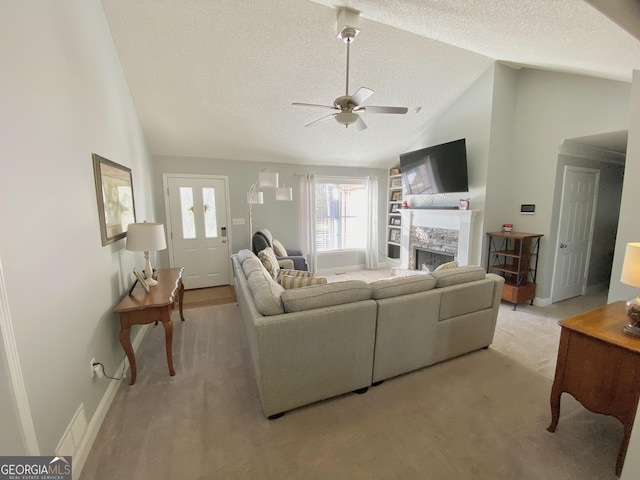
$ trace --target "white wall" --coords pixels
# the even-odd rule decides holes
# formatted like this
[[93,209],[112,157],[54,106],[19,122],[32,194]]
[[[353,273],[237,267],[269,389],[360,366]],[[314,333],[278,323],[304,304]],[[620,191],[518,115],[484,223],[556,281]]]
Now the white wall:
[[112,375],[124,356],[118,340],[119,322],[111,310],[131,283],[131,272],[134,262],[141,266],[143,260],[133,253],[125,252],[123,239],[106,247],[101,246],[91,153],[95,152],[133,170],[135,200],[138,217],[154,219],[149,185],[151,163],[134,106],[99,0],[36,0],[0,3],[0,57],[3,61],[0,94],[0,161],[3,169],[0,178],[0,250],[9,308],[25,386],[40,453],[51,455],[81,402],[90,420],[109,383],[90,379],[89,361],[94,355]]
[[[472,247],[470,257],[470,264],[480,264],[483,224],[483,216],[485,205],[486,185],[490,146],[491,110],[493,98],[494,66],[483,73],[476,82],[427,128],[422,137],[410,150],[436,145],[462,138],[466,139],[469,186],[469,193],[448,194],[433,197],[433,205],[457,205],[460,198],[470,198],[471,210],[480,210],[474,225]],[[411,207],[420,208],[420,206],[431,204],[432,198],[428,195],[413,195],[405,197]]]
[[[383,169],[297,165],[281,163],[269,163],[216,159],[166,156],[155,156],[154,186],[156,194],[155,201],[157,206],[164,211],[164,201],[162,183],[162,175],[171,173],[209,175],[227,175],[229,179],[231,218],[245,218],[245,225],[229,225],[232,237],[232,251],[236,252],[244,248],[251,248],[248,230],[248,209],[246,195],[251,185],[255,182],[260,171],[266,167],[279,174],[279,183],[293,189],[293,202],[276,202],[274,192],[267,189],[264,193],[264,205],[253,205],[253,231],[263,227],[268,228],[279,241],[287,248],[300,248],[301,244],[299,236],[299,207],[300,195],[299,182],[301,173],[313,173],[317,175],[362,177],[367,176],[377,176],[379,181],[379,249],[383,257],[386,251],[386,220],[388,171]],[[364,255],[351,253],[324,256],[318,260],[319,270],[350,266],[362,266],[364,262]],[[161,252],[160,260],[165,267],[169,265],[169,252]]]
[[[509,183],[510,213],[515,230],[542,234],[536,296],[545,299],[550,297],[552,271],[556,239],[550,235],[558,154],[563,140],[598,133],[628,129],[630,85],[626,83],[560,73],[528,69],[519,71],[519,79],[511,179]],[[536,215],[520,215],[519,208],[522,203],[536,203]]]
[[[625,175],[623,185],[622,200],[614,260],[609,293],[609,302],[631,298],[638,293],[638,289],[624,285],[619,281],[626,243],[640,241],[640,225],[637,220],[637,206],[639,197],[637,187],[640,183],[640,133],[640,72],[634,70],[631,97],[631,107],[627,153],[627,161],[625,167]],[[625,462],[620,480],[634,480],[640,478],[640,411],[637,411]]]

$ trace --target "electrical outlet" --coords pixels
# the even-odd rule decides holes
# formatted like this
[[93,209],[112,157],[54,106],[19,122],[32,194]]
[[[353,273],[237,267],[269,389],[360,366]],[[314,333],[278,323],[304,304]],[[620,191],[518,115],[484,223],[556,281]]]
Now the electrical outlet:
[[95,374],[94,363],[96,363],[95,358],[96,357],[92,357],[90,364],[91,378],[94,378]]

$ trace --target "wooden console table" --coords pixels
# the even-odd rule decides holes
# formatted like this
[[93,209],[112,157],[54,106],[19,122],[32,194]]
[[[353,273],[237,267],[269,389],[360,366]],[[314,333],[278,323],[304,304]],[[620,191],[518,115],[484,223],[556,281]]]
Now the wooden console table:
[[560,411],[560,397],[563,392],[570,393],[586,408],[592,412],[614,416],[623,424],[624,434],[618,454],[615,471],[619,477],[623,466],[640,396],[640,339],[623,333],[622,329],[629,322],[625,312],[624,302],[620,301],[558,322],[562,326],[555,377],[550,398],[552,421],[547,431],[555,432],[558,423]]
[[172,359],[172,346],[173,326],[170,315],[174,307],[176,291],[178,295],[180,318],[184,322],[183,307],[184,287],[182,281],[183,267],[178,268],[162,269],[156,271],[158,284],[150,288],[148,293],[139,285],[116,306],[113,311],[120,314],[121,329],[119,338],[129,361],[131,373],[131,385],[135,384],[137,371],[135,357],[130,340],[130,333],[131,325],[138,324],[147,324],[153,322],[161,321],[165,331],[165,342],[168,368],[171,376],[175,375]]

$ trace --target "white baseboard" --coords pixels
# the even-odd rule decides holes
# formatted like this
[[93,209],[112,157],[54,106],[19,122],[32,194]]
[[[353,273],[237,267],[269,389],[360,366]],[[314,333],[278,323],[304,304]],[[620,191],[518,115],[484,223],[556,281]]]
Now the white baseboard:
[[366,270],[366,265],[362,264],[363,265],[352,265],[344,267],[325,268],[316,272],[317,275],[330,274],[334,274],[350,272],[362,270]]
[[533,303],[536,306],[540,307],[544,307],[548,306],[552,304],[552,300],[551,297],[535,297]]
[[[126,381],[126,376],[121,380],[111,380],[87,427],[85,434],[73,454],[73,480],[79,479],[83,467],[86,461],[102,424],[120,386],[121,382]],[[132,340],[132,347],[135,353],[143,339],[150,330],[152,324],[142,325],[138,332]],[[116,371],[126,371],[129,365],[126,355]],[[61,442],[63,442],[64,436]]]

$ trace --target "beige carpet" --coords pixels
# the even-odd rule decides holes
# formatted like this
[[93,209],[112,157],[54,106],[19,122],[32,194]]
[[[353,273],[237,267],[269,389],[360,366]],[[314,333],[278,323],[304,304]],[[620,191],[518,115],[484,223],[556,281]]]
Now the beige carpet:
[[197,308],[206,306],[219,305],[238,302],[237,301],[234,288],[231,284],[222,286],[198,289],[185,290],[183,301],[183,309]]
[[615,479],[614,466],[623,428],[615,419],[586,411],[570,396],[564,393],[559,427],[555,435],[545,431],[550,421],[549,399],[560,333],[556,320],[603,303],[605,296],[569,300],[544,309],[523,304],[515,313],[509,304],[502,304],[494,344],[488,348],[392,379],[362,395],[348,394],[292,411],[272,422],[262,416],[237,305],[232,304],[188,310],[185,322],[178,322],[174,312],[174,350],[175,378],[168,375],[164,354],[162,326],[154,327],[138,351],[138,381],[135,386],[121,385],[83,470],[81,480],[144,479],[279,479],[315,479],[546,480]]

